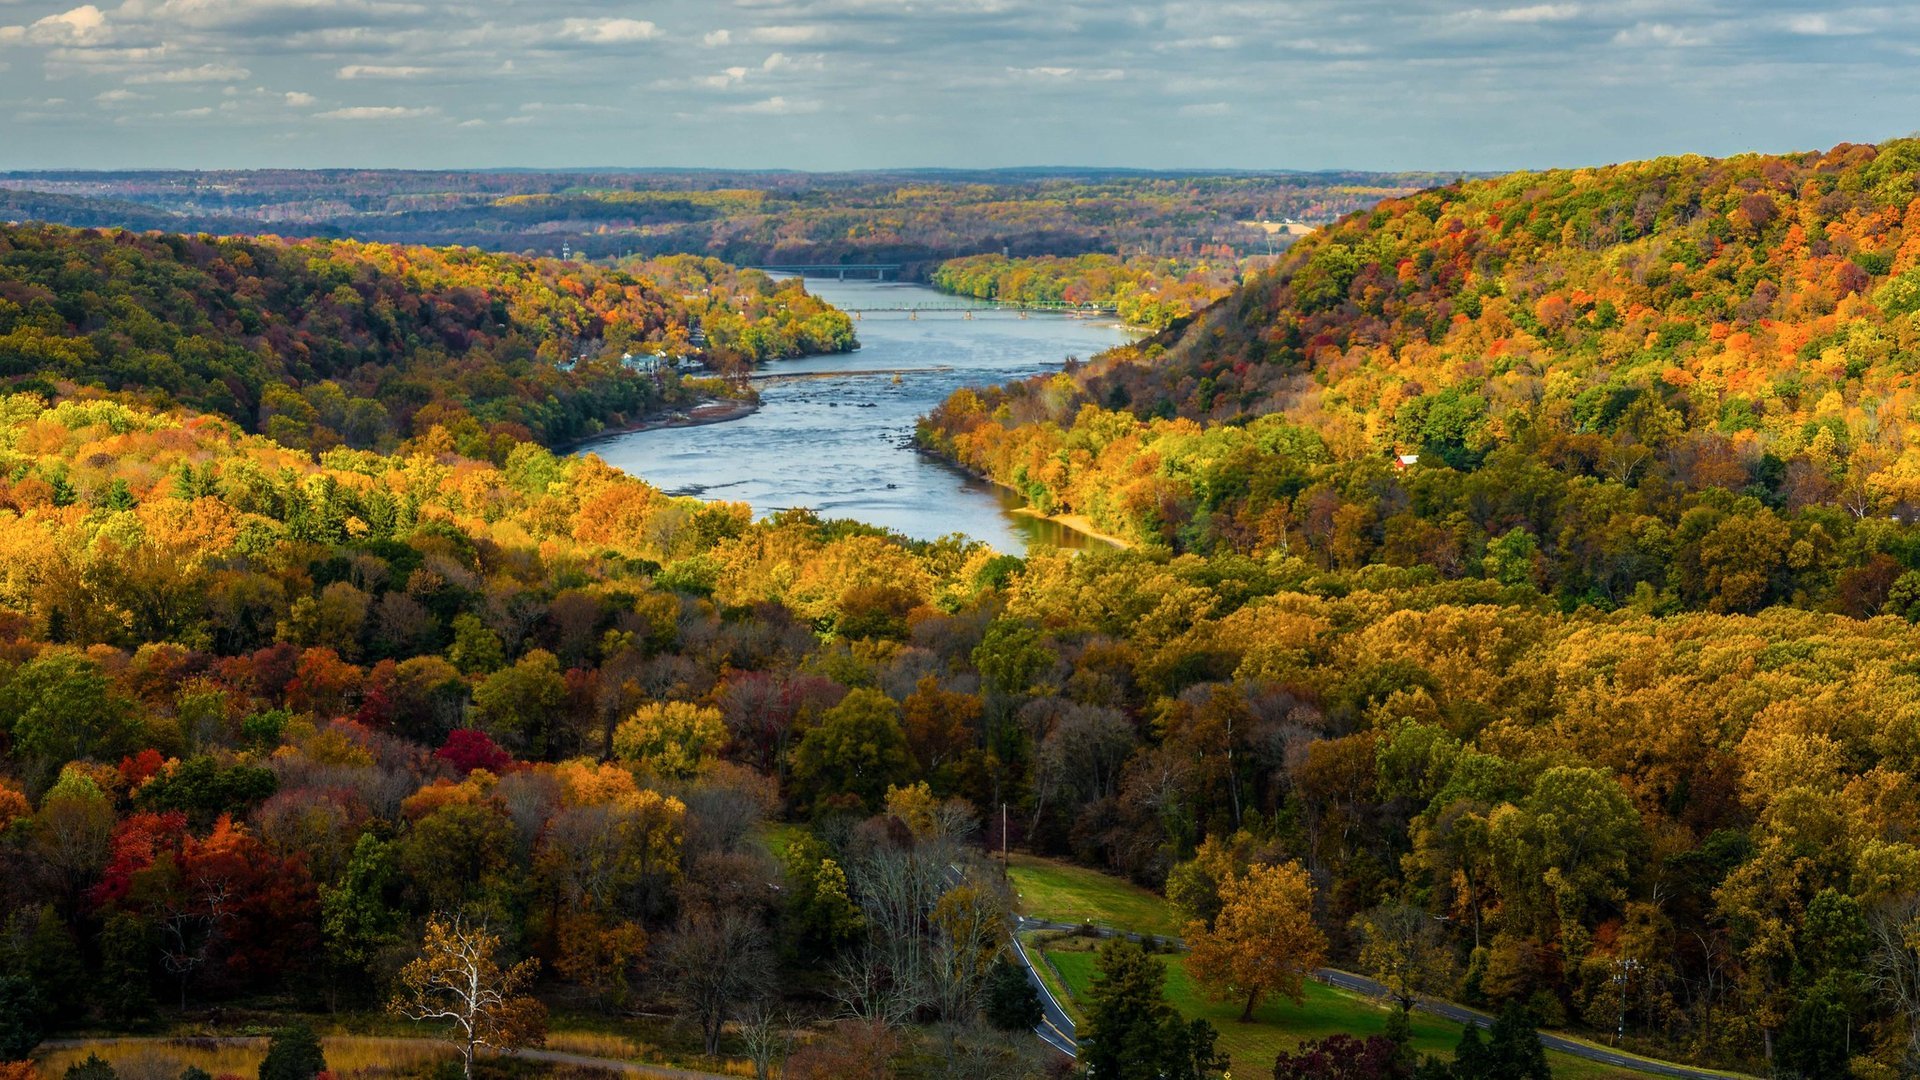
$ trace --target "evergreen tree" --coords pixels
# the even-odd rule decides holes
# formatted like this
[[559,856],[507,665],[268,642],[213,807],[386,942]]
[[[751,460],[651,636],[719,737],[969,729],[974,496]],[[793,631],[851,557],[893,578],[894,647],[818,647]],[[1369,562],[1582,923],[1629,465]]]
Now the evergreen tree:
[[1517,1002],[1510,1001],[1502,1010],[1484,1039],[1476,1026],[1469,1026],[1462,1034],[1450,1072],[1452,1080],[1551,1080],[1551,1072],[1537,1032],[1526,1009]]
[[259,1080],[311,1080],[328,1069],[319,1040],[310,1028],[302,1024],[282,1029],[275,1033],[269,1045],[268,1052],[259,1069]]
[[985,1010],[988,1020],[997,1028],[1007,1031],[1031,1030],[1042,1021],[1044,1014],[1039,994],[1023,966],[1003,956],[995,962],[988,976]]
[[1185,1023],[1164,996],[1165,970],[1163,963],[1148,956],[1137,943],[1115,938],[1102,945],[1079,1042],[1082,1058],[1092,1080],[1198,1080],[1217,1075],[1225,1066],[1214,1048],[1215,1030],[1203,1020]]
[[33,982],[21,975],[0,975],[0,1061],[24,1060],[41,1040],[43,1032],[41,1021],[42,1000]]
[[118,1080],[118,1074],[110,1064],[95,1053],[91,1053],[84,1061],[69,1066],[64,1075],[65,1080]]

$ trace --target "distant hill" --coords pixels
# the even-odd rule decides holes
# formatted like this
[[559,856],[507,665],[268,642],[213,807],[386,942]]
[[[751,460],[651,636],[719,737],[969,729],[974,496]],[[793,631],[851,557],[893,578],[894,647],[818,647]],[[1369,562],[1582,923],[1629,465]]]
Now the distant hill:
[[1273,254],[1278,246],[1252,221],[1285,218],[1322,222],[1452,178],[1429,173],[1178,172],[1047,168],[996,170],[904,170],[856,173],[690,170],[511,171],[291,170],[0,173],[0,187],[42,192],[16,216],[73,224],[356,238],[556,255],[564,249],[594,257],[696,254],[743,265],[815,263],[903,263],[918,272],[950,259],[969,255],[1074,256],[1083,254],[1226,259]]
[[[185,214],[130,200],[32,190],[0,188],[0,222],[46,222],[84,228],[116,227],[139,231],[201,232],[235,234],[263,231],[258,223],[232,217]],[[336,229],[315,230],[311,235],[335,235]]]
[[439,427],[477,457],[522,438],[564,442],[660,405],[661,385],[620,365],[623,351],[687,338],[684,306],[631,273],[477,252],[327,241],[230,238],[19,225],[0,227],[0,379],[13,388],[47,390],[78,384],[223,414],[292,446],[384,448]]

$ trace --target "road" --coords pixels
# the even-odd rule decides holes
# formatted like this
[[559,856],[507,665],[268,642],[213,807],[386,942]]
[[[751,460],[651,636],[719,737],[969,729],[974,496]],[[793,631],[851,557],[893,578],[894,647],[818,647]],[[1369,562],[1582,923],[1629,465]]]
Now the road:
[[1016,954],[1026,969],[1029,982],[1038,990],[1044,1016],[1034,1031],[1041,1039],[1070,1057],[1077,1057],[1077,1042],[1074,1023],[1061,1002],[1057,1000],[1040,975],[1018,934],[1029,929],[1045,929],[1045,924],[1032,924],[1024,917],[1017,917],[1016,932],[1013,939]]
[[[1623,1053],[1561,1035],[1543,1032],[1538,1035],[1543,1045],[1550,1050],[1593,1062],[1649,1074],[1692,1080],[1728,1080],[1741,1074],[1711,1071]],[[1451,1002],[1423,997],[1416,1008],[1459,1024],[1491,1025],[1494,1018],[1488,1014]],[[1317,979],[1332,986],[1373,997],[1386,997],[1385,987],[1375,980],[1357,974],[1329,968],[1320,968],[1314,974]],[[1167,946],[1184,947],[1180,939],[1117,931],[1103,927],[1094,927],[1094,932],[1102,937],[1121,936],[1138,941],[1151,940]],[[1073,931],[1087,929],[1084,925],[1053,922],[1019,917],[1018,927],[1021,931],[1052,930]],[[1027,965],[1030,978],[1043,990],[1043,1005],[1051,1001],[1023,947],[1019,955]],[[1059,1048],[1060,1043],[1048,1038],[1049,1043]],[[1073,1030],[1069,1019],[1065,1030]]]
[[[623,1060],[539,1049],[523,1049],[512,1055],[528,1060],[590,1068],[627,1076],[643,1077],[652,1080],[738,1080],[720,1074],[645,1064]],[[200,1045],[213,1044],[241,1046],[266,1044],[267,1038],[234,1036],[205,1038],[125,1037],[47,1040],[36,1049],[39,1053],[113,1045],[151,1045],[158,1048],[174,1043]],[[381,1036],[383,1040],[432,1045],[452,1049],[451,1045],[439,1040],[404,1038]],[[482,1052],[487,1057],[504,1056]]]

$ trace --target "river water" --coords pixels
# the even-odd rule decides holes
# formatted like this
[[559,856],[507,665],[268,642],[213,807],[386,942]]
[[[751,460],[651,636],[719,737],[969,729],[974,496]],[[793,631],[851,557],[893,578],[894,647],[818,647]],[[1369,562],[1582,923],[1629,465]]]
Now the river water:
[[[782,508],[807,507],[824,518],[852,518],[925,540],[960,532],[1016,555],[1036,546],[1085,547],[1101,543],[1049,521],[1014,512],[1023,500],[915,452],[910,446],[915,422],[958,388],[1000,383],[1058,369],[1069,356],[1087,357],[1132,338],[1111,319],[1082,319],[1049,314],[1020,319],[1017,313],[980,305],[970,321],[957,312],[923,312],[916,320],[901,312],[868,311],[855,326],[863,348],[855,353],[770,362],[754,377],[762,407],[743,419],[687,428],[662,428],[610,437],[583,449],[669,492],[750,504],[758,517]],[[809,279],[808,289],[846,311],[964,302],[926,287],[908,284]]]

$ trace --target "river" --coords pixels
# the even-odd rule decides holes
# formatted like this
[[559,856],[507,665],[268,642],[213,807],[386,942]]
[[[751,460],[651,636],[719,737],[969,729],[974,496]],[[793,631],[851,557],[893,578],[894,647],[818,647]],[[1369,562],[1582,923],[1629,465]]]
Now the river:
[[[1013,554],[1039,547],[1086,547],[1103,543],[1044,519],[1016,512],[1023,500],[918,453],[910,446],[916,420],[960,387],[1001,383],[1059,369],[1068,356],[1086,357],[1133,339],[1115,320],[1037,314],[1023,320],[1014,312],[979,304],[970,321],[957,312],[927,312],[915,320],[904,313],[871,312],[855,325],[863,348],[853,353],[770,362],[754,377],[762,407],[745,418],[695,427],[663,428],[608,437],[582,449],[669,492],[746,503],[761,517],[781,508],[806,507],[826,518],[851,518],[926,540],[960,532]],[[809,278],[808,289],[844,310],[964,303],[925,286]]]

